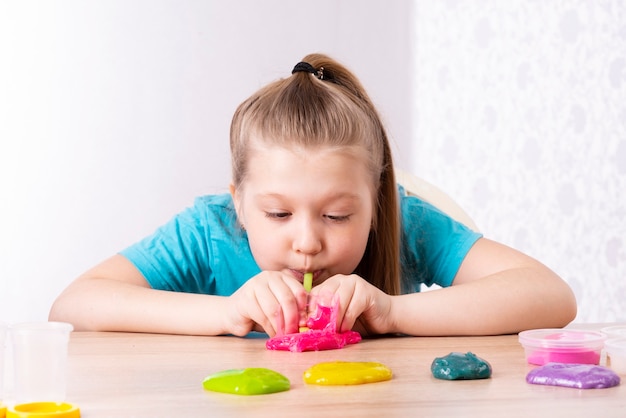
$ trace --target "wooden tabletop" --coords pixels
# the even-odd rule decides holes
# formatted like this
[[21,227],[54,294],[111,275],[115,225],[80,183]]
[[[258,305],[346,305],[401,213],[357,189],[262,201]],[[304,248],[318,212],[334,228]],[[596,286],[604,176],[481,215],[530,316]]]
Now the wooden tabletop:
[[[517,336],[424,338],[402,337],[368,339],[339,350],[297,353],[265,350],[266,338],[208,337],[143,334],[74,332],[70,340],[67,401],[78,405],[84,418],[108,417],[277,417],[281,416],[304,417],[493,417],[597,417],[626,417],[626,382],[614,388],[584,390],[527,384],[524,377],[534,366],[527,364]],[[280,372],[292,382],[290,391],[266,395],[242,396],[204,391],[202,381],[207,376],[223,369],[262,367]],[[328,387],[307,385],[302,381],[303,372],[317,362],[338,361],[373,361],[383,363],[393,370],[393,378],[389,381],[362,385]],[[493,373],[490,379],[467,381],[448,381],[435,379],[429,370],[433,359],[450,353],[470,351],[492,364]]]

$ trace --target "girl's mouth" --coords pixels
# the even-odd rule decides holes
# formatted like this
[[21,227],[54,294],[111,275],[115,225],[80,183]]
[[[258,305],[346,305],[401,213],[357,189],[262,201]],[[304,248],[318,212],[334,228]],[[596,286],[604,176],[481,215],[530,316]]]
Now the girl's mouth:
[[302,283],[304,282],[304,277],[305,273],[312,273],[313,277],[313,283],[315,284],[316,280],[318,279],[322,272],[322,270],[305,271],[301,270],[290,269],[290,271],[295,278]]

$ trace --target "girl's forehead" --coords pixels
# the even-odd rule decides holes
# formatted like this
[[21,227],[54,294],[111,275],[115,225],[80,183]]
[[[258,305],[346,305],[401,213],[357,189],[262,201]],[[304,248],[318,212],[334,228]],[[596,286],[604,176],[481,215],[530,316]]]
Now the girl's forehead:
[[274,189],[297,190],[312,193],[326,189],[330,190],[338,188],[362,188],[373,189],[370,174],[363,156],[345,147],[340,148],[296,149],[281,147],[270,147],[256,150],[250,154],[246,187],[251,186],[257,191]]
[[340,175],[353,174],[366,175],[368,165],[365,153],[354,147],[317,147],[313,148],[293,147],[266,147],[255,151],[249,155],[248,167],[250,175],[258,175],[259,170],[270,173],[282,173],[282,175],[297,174],[317,171],[333,173]]
[[364,162],[368,159],[366,148],[352,145],[351,146],[313,145],[303,145],[298,143],[292,144],[282,144],[278,145],[269,143],[257,142],[251,148],[251,152],[248,154],[250,159],[257,158],[281,158],[304,159],[308,160],[312,159],[316,159],[322,162],[326,160],[339,159],[350,159],[356,162],[360,161]]

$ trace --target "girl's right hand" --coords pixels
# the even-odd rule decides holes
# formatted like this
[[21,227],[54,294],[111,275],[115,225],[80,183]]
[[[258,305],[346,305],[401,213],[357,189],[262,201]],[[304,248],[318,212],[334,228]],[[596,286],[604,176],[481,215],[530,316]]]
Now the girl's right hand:
[[306,311],[307,294],[301,283],[290,275],[277,271],[264,271],[250,279],[233,294],[229,298],[228,304],[229,308],[226,327],[229,333],[242,337],[252,331],[259,331],[266,332],[270,337],[298,332],[301,314]]

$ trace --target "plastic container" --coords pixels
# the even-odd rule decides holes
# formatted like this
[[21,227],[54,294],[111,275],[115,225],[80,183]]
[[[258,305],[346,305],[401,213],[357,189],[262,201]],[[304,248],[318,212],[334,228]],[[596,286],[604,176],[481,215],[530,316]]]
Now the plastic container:
[[74,405],[67,403],[45,402],[34,402],[36,403],[19,404],[8,409],[6,417],[9,418],[80,418],[80,409]]
[[607,357],[607,365],[614,371],[618,374],[626,375],[626,337],[622,338],[610,338],[605,341],[604,347]]
[[4,406],[2,401],[5,397],[3,379],[4,381],[5,369],[4,360],[5,356],[4,351],[6,335],[7,335],[7,328],[6,324],[0,321],[0,418],[3,418],[6,407]]
[[519,341],[525,349],[526,359],[529,364],[539,365],[543,365],[550,362],[582,364],[599,364],[606,335],[599,331],[593,331],[570,329],[537,329],[525,331],[519,333]]
[[47,401],[59,403],[65,401],[66,387],[66,368],[69,337],[73,328],[71,324],[58,322],[31,322],[11,325],[10,330],[13,350],[14,394],[16,403],[39,402]]
[[603,328],[601,330],[609,339],[618,338],[626,338],[626,325],[619,325],[615,326],[611,326]]

